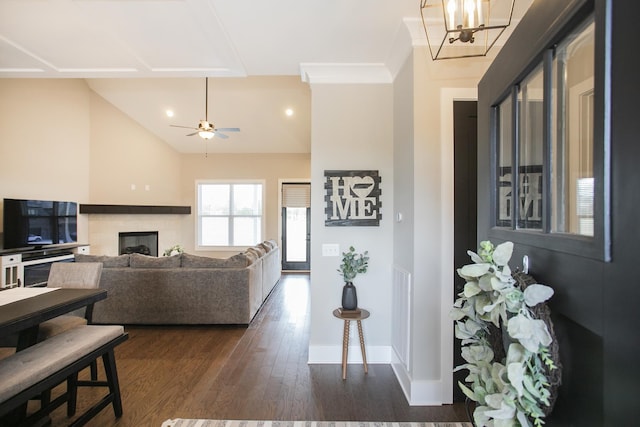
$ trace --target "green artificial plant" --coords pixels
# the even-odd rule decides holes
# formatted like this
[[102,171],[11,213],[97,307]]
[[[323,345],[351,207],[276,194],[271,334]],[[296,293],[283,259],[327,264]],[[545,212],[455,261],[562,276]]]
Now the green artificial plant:
[[[530,427],[544,424],[544,406],[549,406],[550,392],[547,374],[556,367],[548,351],[553,339],[545,322],[534,317],[531,308],[548,300],[554,293],[550,287],[534,283],[522,290],[513,276],[508,264],[513,250],[513,242],[506,242],[494,247],[490,241],[482,241],[478,254],[468,251],[473,262],[457,270],[459,276],[465,279],[466,283],[451,312],[451,316],[455,321],[455,336],[462,340],[462,356],[466,362],[454,370],[467,370],[466,384],[459,382],[459,386],[466,396],[477,403],[474,412],[475,427]],[[489,341],[490,325],[501,330],[507,356],[502,360],[494,360],[494,350]]]
[[342,261],[337,271],[342,275],[345,282],[352,282],[359,273],[366,273],[368,266],[369,257],[367,250],[363,253],[357,254],[354,247],[350,246],[348,252],[342,252]]
[[177,244],[170,248],[166,249],[163,254],[165,256],[169,256],[176,255],[180,254],[184,252],[184,250],[181,245]]

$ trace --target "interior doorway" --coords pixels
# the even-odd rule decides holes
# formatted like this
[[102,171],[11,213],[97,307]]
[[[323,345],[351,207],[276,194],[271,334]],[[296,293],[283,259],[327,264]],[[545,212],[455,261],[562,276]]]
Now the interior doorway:
[[[453,105],[454,123],[454,265],[456,269],[471,262],[466,250],[475,250],[477,245],[477,101],[454,101]],[[457,384],[467,376],[468,371],[459,371],[454,373],[454,402],[462,402],[465,398]],[[460,345],[460,340],[454,338],[454,367],[465,363],[461,356]],[[457,275],[454,268],[454,295],[456,296],[463,290],[465,281]]]
[[282,234],[282,271],[310,271],[310,229],[311,225],[310,216],[310,202],[311,190],[310,183],[306,182],[284,182],[282,185],[282,206],[281,210]]

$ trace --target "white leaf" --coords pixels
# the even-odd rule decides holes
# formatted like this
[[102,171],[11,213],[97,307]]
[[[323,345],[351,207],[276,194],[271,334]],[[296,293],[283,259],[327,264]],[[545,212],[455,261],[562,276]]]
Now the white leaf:
[[524,291],[524,296],[525,302],[529,307],[533,307],[538,304],[546,301],[553,296],[554,292],[552,288],[545,285],[537,284],[532,284],[527,287]]
[[466,277],[478,278],[482,276],[488,272],[491,266],[490,264],[486,263],[478,263],[474,264],[468,264],[459,269],[458,272],[461,276]]
[[510,283],[506,282],[495,276],[491,278],[491,285],[493,290],[495,290],[499,291],[510,287]]
[[467,253],[470,257],[473,262],[476,263],[484,263],[484,260],[476,253],[472,251],[468,250]]
[[525,371],[525,366],[521,363],[511,363],[507,365],[507,373],[509,381],[516,391],[519,397],[523,395],[523,379]]
[[480,293],[482,291],[477,282],[467,282],[464,287],[464,291],[463,293],[465,297],[469,298]]
[[[497,420],[499,419],[504,420],[513,420],[516,412],[515,407],[510,406],[503,401],[501,404],[499,409],[491,410],[485,412],[485,415],[493,418]],[[501,425],[513,425],[511,422],[511,424],[507,423]]]
[[511,258],[514,246],[512,242],[508,241],[497,246],[494,251],[493,256],[493,260],[497,266],[506,266]]
[[508,419],[495,419],[494,422],[493,427],[514,427],[516,426],[515,421],[512,417]]
[[492,394],[485,396],[485,400],[488,406],[489,406],[494,409],[498,409],[501,408],[501,404],[504,403],[503,398],[504,400],[504,396],[502,394],[496,393],[498,394]]
[[524,347],[520,344],[516,343],[509,344],[506,360],[507,364],[512,363],[521,363],[525,361],[525,356],[526,356]]
[[484,275],[478,279],[478,283],[480,287],[483,291],[492,291],[491,281],[493,277],[492,275],[486,274]]
[[453,320],[460,320],[466,316],[466,314],[459,308],[454,308],[450,310],[449,315]]
[[547,346],[551,343],[551,337],[547,329],[546,325],[543,320],[530,319],[522,315],[518,315],[508,320],[507,328],[508,332],[512,338],[517,339],[529,352],[537,353],[539,349],[540,344]]

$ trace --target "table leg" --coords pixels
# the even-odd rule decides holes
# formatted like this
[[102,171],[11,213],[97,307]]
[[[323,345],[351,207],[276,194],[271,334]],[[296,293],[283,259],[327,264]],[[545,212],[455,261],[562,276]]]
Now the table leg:
[[347,365],[348,351],[349,340],[350,320],[344,320],[343,342],[342,361],[342,379],[345,380],[346,378]]
[[368,374],[368,368],[367,364],[365,347],[364,338],[362,327],[362,323],[359,319],[357,322],[359,337],[362,356],[365,374]]
[[16,352],[21,351],[37,343],[38,334],[39,330],[39,325],[36,325],[24,330],[19,333],[16,348]]

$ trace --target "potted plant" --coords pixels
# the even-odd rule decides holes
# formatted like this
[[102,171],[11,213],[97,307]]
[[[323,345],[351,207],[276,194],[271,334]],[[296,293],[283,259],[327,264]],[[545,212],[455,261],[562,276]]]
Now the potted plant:
[[357,309],[357,298],[356,289],[352,282],[359,273],[367,273],[369,257],[367,250],[363,253],[356,253],[354,247],[350,246],[348,252],[342,252],[342,261],[337,271],[341,274],[344,280],[345,284],[343,288],[342,299],[342,306],[343,310],[353,310]]

